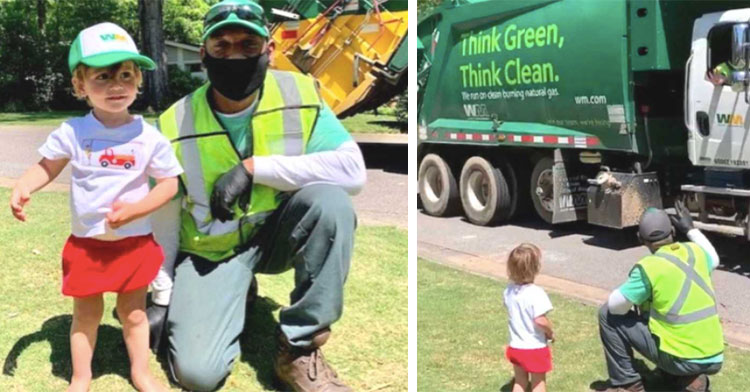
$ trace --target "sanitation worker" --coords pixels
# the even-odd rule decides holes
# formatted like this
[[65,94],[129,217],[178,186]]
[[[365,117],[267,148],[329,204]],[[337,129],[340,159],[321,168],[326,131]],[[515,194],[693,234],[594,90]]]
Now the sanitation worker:
[[[661,209],[648,208],[642,215],[638,232],[639,238],[652,254],[639,260],[631,271],[628,280],[611,294],[607,303],[601,307],[599,315],[600,335],[607,363],[610,388],[606,391],[645,391],[640,377],[633,367],[633,349],[654,363],[678,390],[691,391],[709,391],[708,375],[715,374],[722,368],[724,343],[711,277],[712,272],[719,264],[719,258],[714,248],[703,234],[693,226],[692,218],[683,204],[678,202],[675,206],[678,215],[670,217]],[[675,242],[673,226],[681,232],[686,233],[691,242]]]
[[707,72],[706,79],[716,86],[721,86],[730,82],[731,73],[733,68],[728,61],[719,64],[715,67]]
[[278,351],[273,359],[275,374],[286,390],[305,391],[349,391],[323,357],[321,349],[331,335],[331,326],[343,312],[343,288],[349,269],[356,220],[349,194],[356,194],[364,185],[366,174],[361,151],[332,112],[321,99],[314,80],[302,74],[269,70],[269,33],[262,6],[251,0],[226,0],[213,5],[206,14],[200,54],[209,82],[175,103],[158,118],[159,129],[169,140],[186,172],[181,177],[181,193],[155,216],[157,237],[165,250],[165,266],[152,284],[154,305],[148,312],[153,336],[161,336],[160,328],[167,328],[169,366],[176,381],[187,390],[212,391],[222,384],[240,353],[239,337],[244,327],[247,296],[255,273],[278,274],[294,268],[296,285],[290,296],[291,305],[282,309],[277,334]]

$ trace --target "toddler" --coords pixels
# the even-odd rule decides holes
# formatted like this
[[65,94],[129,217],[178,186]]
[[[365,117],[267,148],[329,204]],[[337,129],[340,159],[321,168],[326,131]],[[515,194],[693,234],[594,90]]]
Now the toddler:
[[541,252],[537,246],[527,243],[523,243],[511,251],[507,263],[507,271],[511,282],[504,292],[504,302],[508,312],[510,341],[509,345],[506,349],[506,358],[514,365],[514,379],[513,392],[525,392],[530,382],[533,392],[546,392],[546,381],[545,376],[552,368],[551,354],[546,341],[554,341],[552,326],[546,314],[553,309],[550,301],[544,290],[533,283],[536,276],[540,272],[541,258]]
[[[148,215],[171,199],[177,193],[178,177],[182,170],[168,141],[141,117],[131,115],[128,109],[135,99],[142,80],[141,68],[152,70],[156,65],[148,57],[140,55],[132,39],[124,29],[112,23],[101,23],[82,30],[71,46],[68,62],[75,96],[87,101],[93,109],[85,116],[68,120],[51,133],[39,151],[43,158],[24,173],[13,189],[10,203],[13,215],[19,220],[26,221],[25,204],[29,202],[31,194],[55,179],[70,161],[72,171],[70,198],[72,232],[62,251],[62,293],[74,299],[73,316],[70,339],[73,373],[68,391],[87,391],[92,378],[91,363],[97,336],[97,331],[103,312],[103,292],[117,292],[116,310],[122,324],[124,340],[128,351],[132,383],[140,391],[167,391],[149,371],[149,329],[145,311],[146,289],[157,273],[163,260],[162,250],[153,238]],[[156,185],[150,190],[148,177],[155,178]]]

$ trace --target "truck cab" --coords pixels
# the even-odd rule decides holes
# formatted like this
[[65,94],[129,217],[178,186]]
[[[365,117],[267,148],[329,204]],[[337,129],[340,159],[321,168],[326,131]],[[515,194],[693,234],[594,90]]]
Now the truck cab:
[[700,223],[707,228],[748,237],[748,206],[750,202],[750,121],[750,98],[748,94],[749,75],[750,9],[738,9],[706,14],[695,20],[692,38],[691,54],[686,64],[685,87],[685,125],[688,131],[688,158],[699,174],[692,183],[681,184],[682,195],[689,203],[690,208],[698,213]]

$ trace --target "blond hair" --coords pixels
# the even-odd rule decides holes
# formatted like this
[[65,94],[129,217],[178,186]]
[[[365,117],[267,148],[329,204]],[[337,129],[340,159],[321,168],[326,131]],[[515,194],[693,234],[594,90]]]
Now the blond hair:
[[[82,63],[81,63],[73,70],[71,82],[73,86],[73,95],[80,100],[86,100],[91,106],[91,103],[82,89],[82,85],[87,75],[93,70],[98,68],[90,67]],[[140,69],[133,61],[127,60],[107,67],[110,72],[118,72],[121,68],[126,67],[130,68],[133,72],[136,80],[136,84],[139,89],[142,85],[142,73]]]
[[517,284],[522,284],[533,283],[535,276],[539,273],[541,266],[541,252],[539,248],[533,244],[529,243],[522,243],[510,252],[507,262],[507,272],[510,279]]

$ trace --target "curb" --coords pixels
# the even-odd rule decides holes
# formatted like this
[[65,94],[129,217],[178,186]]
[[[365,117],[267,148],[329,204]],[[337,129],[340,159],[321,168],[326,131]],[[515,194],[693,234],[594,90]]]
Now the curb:
[[[460,251],[421,241],[417,241],[418,251],[418,256],[429,261],[475,275],[500,281],[508,281],[504,261],[493,260],[477,255]],[[543,274],[539,274],[534,282],[550,291],[590,305],[599,306],[607,301],[611,290],[595,287]],[[750,326],[745,324],[721,320],[726,343],[734,347],[744,350],[750,350],[750,335],[745,331],[750,331]]]

